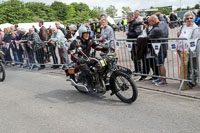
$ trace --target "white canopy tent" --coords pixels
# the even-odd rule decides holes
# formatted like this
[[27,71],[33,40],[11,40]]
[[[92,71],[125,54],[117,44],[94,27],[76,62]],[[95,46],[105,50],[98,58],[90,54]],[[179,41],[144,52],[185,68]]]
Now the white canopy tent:
[[[27,30],[25,31],[28,31],[30,27],[31,28],[34,24],[34,26],[38,31],[40,29],[39,24],[39,22],[35,23],[19,23],[18,26],[19,28],[23,28]],[[55,27],[55,22],[44,22],[44,26],[45,28],[49,28],[50,27],[51,28]],[[64,28],[64,25],[60,24],[62,25],[60,26]]]
[[3,23],[5,24],[0,24],[0,28],[3,32],[4,28],[9,28],[7,27],[15,26],[9,23]]
[[115,23],[114,19],[109,16],[108,15],[107,20],[108,22],[115,25]]

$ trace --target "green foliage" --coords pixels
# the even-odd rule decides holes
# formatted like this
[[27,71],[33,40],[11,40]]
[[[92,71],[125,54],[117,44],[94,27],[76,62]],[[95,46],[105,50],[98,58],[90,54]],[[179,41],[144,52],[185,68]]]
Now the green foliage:
[[110,5],[106,10],[107,15],[111,17],[113,17],[117,16],[117,11],[118,11],[115,7],[114,5]]
[[75,3],[75,2],[69,5],[67,5],[64,3],[57,1],[53,2],[51,5],[47,5],[43,3],[39,2],[29,2],[25,4],[25,3],[19,0],[9,0],[7,1],[3,1],[0,5],[1,10],[0,11],[0,22],[3,23],[10,23],[14,24],[16,23],[33,22],[37,22],[41,20],[46,21],[59,21],[64,23],[75,23],[73,24],[88,22],[89,17],[90,18],[94,18],[99,17],[99,13],[101,13],[103,8],[99,7],[97,8],[100,10],[90,10],[87,4],[81,3]]
[[122,7],[122,15],[124,16],[129,12],[131,11],[131,8],[129,7]]
[[55,12],[55,17],[58,21],[59,20],[63,21],[67,19],[67,15],[68,7],[67,5],[61,2],[55,1],[56,2],[52,3],[50,7],[51,7],[51,10],[52,8]]
[[29,22],[31,19],[31,12],[27,9],[25,8],[24,3],[18,0],[10,0],[5,2],[4,1],[1,5],[0,3],[0,22],[3,23],[11,23],[15,24],[13,23],[25,22]]
[[95,6],[91,12],[90,11],[90,16],[91,14],[92,18],[99,18],[100,15],[104,13],[104,9],[103,8],[99,6]]
[[172,13],[172,10],[168,8],[158,8],[158,11],[162,13],[163,14],[169,15],[170,13],[171,11]]
[[200,5],[198,4],[197,4],[193,7],[196,9],[200,9]]

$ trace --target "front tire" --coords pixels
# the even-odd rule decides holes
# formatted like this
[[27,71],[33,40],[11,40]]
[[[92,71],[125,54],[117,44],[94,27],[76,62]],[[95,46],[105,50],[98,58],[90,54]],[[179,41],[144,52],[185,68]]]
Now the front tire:
[[122,102],[129,103],[129,104],[134,102],[137,98],[138,94],[138,91],[136,86],[134,82],[131,77],[126,74],[126,73],[119,71],[115,71],[111,77],[110,82],[112,88],[111,88],[114,93]]
[[0,62],[0,82],[4,81],[5,79],[5,77],[6,75],[4,66],[2,62]]

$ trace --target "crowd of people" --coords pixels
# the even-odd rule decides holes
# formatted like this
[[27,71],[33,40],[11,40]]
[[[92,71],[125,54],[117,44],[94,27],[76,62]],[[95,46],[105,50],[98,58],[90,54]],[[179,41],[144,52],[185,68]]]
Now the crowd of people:
[[[89,19],[88,23],[79,25],[71,24],[67,24],[65,28],[61,26],[60,22],[55,22],[55,27],[49,28],[44,27],[44,23],[42,20],[38,23],[40,28],[38,31],[34,26],[29,28],[29,31],[27,31],[22,27],[18,27],[17,23],[16,25],[10,27],[4,28],[4,31],[0,30],[0,48],[5,54],[5,59],[8,64],[12,63],[21,67],[28,67],[32,69],[39,67],[35,64],[40,64],[39,69],[40,70],[45,68],[45,63],[50,62],[50,57],[52,57],[53,64],[52,68],[54,69],[58,68],[63,64],[69,64],[69,60],[68,55],[69,53],[68,48],[71,42],[79,37],[79,30],[78,30],[81,25],[87,25],[90,30],[90,38],[96,38],[102,40],[114,40],[114,32],[111,24],[106,20],[106,15],[102,14],[100,17],[100,22],[97,18],[95,19]],[[11,59],[13,55],[14,59]]]
[[[115,40],[115,37],[113,25],[108,22],[104,13],[99,18],[89,19],[88,23],[80,25],[71,24],[67,24],[65,28],[61,26],[60,22],[55,22],[55,27],[49,28],[44,27],[44,22],[40,20],[39,24],[40,30],[38,30],[34,27],[30,27],[28,32],[22,27],[18,27],[18,25],[12,26],[0,31],[0,49],[2,49],[5,54],[5,60],[9,63],[13,63],[22,67],[28,67],[31,69],[37,68],[40,70],[45,68],[46,63],[50,62],[50,56],[52,59],[53,64],[52,68],[55,69],[59,68],[63,64],[70,64],[69,54],[72,54],[72,61],[75,61],[76,58],[74,54],[75,44],[82,42],[84,44],[83,48],[86,53],[84,54],[88,55],[92,46],[98,49],[95,44],[88,42],[89,39],[98,39],[102,42],[106,40]],[[124,27],[124,32],[126,32],[128,41],[132,42],[131,58],[134,64],[134,73],[140,73],[145,74],[135,81],[142,81],[147,78],[151,68],[154,76],[150,79],[157,86],[167,86],[168,84],[166,78],[165,60],[167,56],[168,45],[167,41],[160,41],[158,40],[150,42],[150,39],[168,38],[169,34],[169,23],[162,13],[157,13],[144,18],[140,16],[140,12],[136,10],[127,14],[126,21],[122,20]],[[195,56],[189,49],[187,42],[182,41],[178,46],[179,55],[181,62],[181,73],[180,77],[184,79],[189,79],[194,78],[193,82],[189,82],[184,84],[185,89],[193,87],[197,85],[196,81],[197,77],[196,71],[197,67],[195,64],[196,60]],[[198,28],[200,21],[200,10],[195,17],[194,12],[186,12],[183,19],[185,23],[181,27],[176,37],[191,39],[200,38]],[[159,53],[157,55],[155,52],[152,45],[147,45],[150,43],[158,42],[162,43]],[[177,19],[174,13],[172,13],[169,19]],[[190,56],[193,56],[193,66],[190,65]],[[137,41],[132,41],[129,39],[137,39]],[[125,30],[127,25],[128,28],[127,33]],[[13,62],[11,55],[15,58]],[[83,60],[78,60],[78,62],[83,62]],[[84,68],[84,70],[88,70],[88,68]],[[194,73],[192,77],[190,73]],[[35,64],[41,65],[39,67]],[[104,50],[106,48],[100,48]],[[192,67],[195,69],[189,69]],[[191,72],[193,70],[196,72]]]
[[[161,13],[157,13],[146,18],[147,22],[144,22],[143,19],[137,19],[138,15],[133,15],[139,12],[137,10],[133,13],[129,13],[127,16],[128,24],[128,28],[127,39],[132,39],[136,38],[138,40],[135,42],[133,42],[131,54],[134,63],[135,73],[140,73],[145,74],[135,81],[142,81],[146,78],[150,71],[151,68],[155,77],[152,77],[150,80],[157,86],[167,86],[168,84],[165,77],[166,77],[165,60],[167,56],[168,44],[167,40],[159,40],[159,38],[169,38],[169,25],[164,17]],[[187,40],[178,41],[177,50],[181,61],[180,68],[180,78],[193,81],[194,82],[185,82],[182,89],[184,90],[194,88],[197,84],[197,59],[196,52],[191,51]],[[191,11],[189,11],[184,14],[184,19],[183,17],[184,24],[180,27],[180,31],[177,33],[177,37],[182,38],[191,39],[195,39],[200,38],[200,32],[196,21],[198,17]],[[154,50],[152,45],[147,45],[150,43],[161,43],[160,49],[157,55]],[[172,12],[172,18],[176,15]],[[196,14],[200,14],[200,10],[199,12]],[[150,38],[153,41],[149,41]]]

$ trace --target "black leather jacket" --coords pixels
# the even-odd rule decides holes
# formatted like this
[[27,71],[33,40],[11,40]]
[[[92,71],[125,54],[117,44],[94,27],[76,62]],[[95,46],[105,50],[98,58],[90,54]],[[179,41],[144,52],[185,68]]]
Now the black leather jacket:
[[[70,44],[70,46],[69,50],[71,54],[71,58],[73,62],[78,62],[79,58],[85,58],[83,54],[82,53],[83,52],[87,57],[90,57],[90,53],[91,49],[92,48],[98,51],[102,51],[104,50],[103,47],[97,44],[91,39],[88,40],[84,42],[80,39],[79,38],[75,40]],[[82,49],[82,52],[81,52],[80,52],[77,50],[80,46]]]
[[142,22],[138,22],[134,20],[130,22],[129,23],[128,28],[127,39],[137,38],[142,32],[141,27],[138,25],[142,25]]

